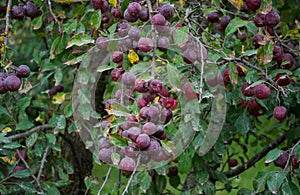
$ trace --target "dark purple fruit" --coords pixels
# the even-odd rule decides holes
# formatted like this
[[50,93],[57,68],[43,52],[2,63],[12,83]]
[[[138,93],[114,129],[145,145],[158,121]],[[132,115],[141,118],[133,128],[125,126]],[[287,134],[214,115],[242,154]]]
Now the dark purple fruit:
[[34,18],[38,16],[39,16],[39,11],[37,7],[33,2],[29,1],[28,1],[24,7],[25,11],[25,15],[33,19]]
[[134,159],[129,157],[125,157],[120,161],[119,168],[123,173],[127,174],[131,174],[134,170],[136,166],[136,163]]
[[139,99],[138,97],[137,104],[139,108],[143,108],[143,107],[147,106],[148,102],[141,97]]
[[111,104],[118,102],[116,99],[108,99],[105,104],[105,109],[110,109]]
[[111,164],[112,162],[111,156],[112,154],[112,149],[110,148],[104,148],[100,150],[98,154],[98,159],[103,162],[106,163]]
[[135,28],[131,28],[128,33],[130,39],[137,41],[140,39],[141,31],[139,28],[133,27]]
[[108,11],[109,5],[107,1],[105,0],[91,0],[91,3],[95,10],[96,10],[100,9],[102,14],[103,13],[104,13]]
[[263,84],[260,84],[254,87],[254,93],[255,97],[257,97],[259,99],[265,99],[269,97],[270,96],[270,92],[271,92],[270,88],[266,85],[262,83]]
[[241,88],[242,92],[244,96],[250,97],[254,95],[254,89],[251,87],[250,89],[249,86],[252,85],[246,82],[244,83],[243,84]]
[[161,37],[157,40],[157,47],[161,50],[165,50],[170,47],[170,42],[168,38],[169,37],[163,36]]
[[251,99],[250,102],[249,100],[247,104],[248,110],[249,113],[254,116],[258,116],[263,114],[262,106],[259,104],[257,102],[255,98]]
[[121,12],[121,8],[119,4],[116,8],[114,7],[112,7],[111,12],[112,15],[116,18],[121,18],[122,14]]
[[237,37],[241,42],[245,42],[247,39],[247,34],[244,32],[239,32],[237,33]]
[[295,154],[293,154],[291,158],[293,158],[291,160],[292,164],[291,162],[293,169],[298,169],[299,167],[299,165],[300,161],[297,159]]
[[231,80],[230,77],[230,68],[226,68],[223,73],[222,75],[224,84],[225,84],[225,86],[229,84]]
[[143,80],[137,79],[135,83],[135,88],[134,90],[140,93],[144,93],[150,90],[148,88],[148,84],[147,82]]
[[259,42],[263,41],[264,37],[261,35],[256,35],[253,37],[252,44],[255,48],[259,48],[261,45],[261,43]]
[[185,82],[184,89],[184,93],[187,98],[191,100],[191,99],[195,99],[199,97],[198,96],[197,93],[193,90],[192,85],[192,83],[191,82],[187,82],[186,84]]
[[171,109],[163,108],[160,115],[160,121],[164,124],[168,123],[172,118],[173,117],[173,113],[172,113]]
[[157,126],[157,130],[153,135],[154,137],[159,138],[162,136],[163,136],[164,132],[165,134],[163,127],[164,126],[159,125]]
[[139,15],[139,19],[143,22],[145,22],[149,20],[149,12],[148,8],[142,8],[144,9],[140,10]]
[[100,50],[106,50],[109,44],[109,38],[105,37],[99,37],[98,39],[97,37],[96,44],[97,48]]
[[127,36],[130,29],[131,28],[129,24],[124,22],[120,23],[117,25],[117,32],[119,36],[123,37]]
[[166,21],[165,17],[161,14],[155,14],[152,18],[152,24],[156,26],[164,26],[166,22]]
[[114,63],[118,63],[122,62],[123,58],[123,52],[118,51],[114,51],[113,53],[112,51],[112,60]]
[[282,63],[283,53],[282,48],[278,45],[274,45],[273,55],[273,59],[280,63],[280,64]]
[[275,80],[278,84],[280,86],[288,86],[286,85],[290,84],[291,80],[287,74],[285,73],[278,73],[275,78]]
[[127,130],[128,132],[128,138],[135,142],[139,134],[140,136],[141,132],[141,128],[137,127],[132,127]]
[[172,176],[170,177],[178,175],[178,170],[177,166],[172,166],[168,168],[168,176]]
[[281,153],[279,157],[274,161],[273,160],[274,165],[282,168],[285,168],[286,164],[288,160],[288,154],[286,152],[282,152],[284,153]]
[[229,159],[229,162],[228,163],[230,167],[234,167],[237,166],[238,162],[236,159],[231,159],[233,158]]
[[5,89],[4,79],[3,81],[0,77],[0,94],[5,94],[7,91],[6,87]]
[[148,38],[145,38],[143,37],[139,39],[138,43],[138,47],[141,51],[146,52],[147,52],[151,51],[153,47],[153,43],[152,39]]
[[116,68],[111,71],[111,75],[110,75],[112,80],[118,82],[121,80],[122,73],[122,69],[118,68]]
[[184,62],[187,62],[185,63],[190,64],[194,63],[197,59],[197,50],[196,52],[195,48],[188,48],[184,50],[183,54],[183,58]]
[[216,25],[216,27],[220,32],[224,32],[226,28],[227,27],[222,26],[220,22],[219,24]]
[[265,25],[269,26],[270,27],[275,27],[280,21],[280,17],[278,13],[274,11],[271,11],[265,15]]
[[151,122],[148,122],[144,124],[142,130],[142,132],[148,135],[152,135],[156,133],[157,129],[156,125],[155,124]]
[[147,117],[147,113],[149,109],[149,107],[145,107],[147,106],[143,107],[140,109],[139,117],[142,119],[146,119]]
[[138,19],[139,13],[140,12],[142,8],[140,4],[136,2],[132,2],[128,4],[127,10],[129,15],[133,17],[137,17]]
[[15,153],[15,157],[17,161],[18,160],[20,159],[20,156],[24,159],[26,159],[27,155],[27,154],[26,150],[21,150],[19,151],[20,155],[19,157],[19,154],[17,153]]
[[221,19],[220,23],[225,30],[231,20],[231,17],[227,15],[225,15],[221,17]]
[[21,6],[16,6],[16,5],[12,7],[11,11],[11,15],[13,19],[21,20],[23,19],[25,15],[25,11],[23,7]]
[[287,114],[287,109],[283,106],[278,106],[274,108],[273,114],[274,118],[275,118],[280,121],[284,120],[286,118]]
[[62,92],[64,89],[64,85],[63,84],[59,84],[54,87],[57,93],[58,92]]
[[133,16],[129,14],[128,9],[126,9],[124,13],[124,19],[128,21],[129,22],[136,22],[138,19],[138,15],[135,15]]
[[155,106],[150,106],[146,114],[146,118],[148,122],[151,122],[155,123],[159,120],[160,114],[160,110]]
[[159,141],[158,141],[154,139],[150,141],[150,145],[148,146],[147,151],[152,152],[152,154],[154,154],[159,150],[161,149],[161,145],[160,145]]
[[20,65],[17,69],[16,73],[19,78],[25,78],[29,76],[30,74],[30,70],[28,66],[26,65]]
[[133,158],[137,156],[138,154],[138,149],[133,146],[135,145],[131,145],[127,146],[124,150],[124,154],[129,157]]
[[246,2],[247,8],[254,11],[260,8],[261,4],[261,0],[246,0]]
[[99,150],[103,149],[104,148],[109,148],[113,146],[113,145],[107,138],[103,137],[101,138],[100,138],[98,142],[98,146]]
[[162,96],[165,97],[169,97],[170,95],[168,89],[166,87],[162,86],[162,88],[160,92],[158,93]]
[[122,76],[121,80],[124,85],[129,86],[134,86],[135,84],[136,78],[135,74],[134,74],[130,72],[126,72],[122,74]]
[[166,4],[168,5],[163,5],[160,9],[160,14],[164,16],[166,20],[168,20],[172,18],[174,14],[174,10],[173,6]]
[[136,142],[139,148],[143,150],[143,149],[147,148],[150,144],[150,139],[149,135],[145,134],[141,133],[143,134],[141,134],[137,137]]
[[254,18],[254,23],[257,27],[261,27],[265,26],[265,14],[259,13],[257,13]]
[[151,80],[149,83],[149,86],[148,86],[150,93],[155,94],[155,93],[159,93],[160,92],[162,88],[162,84],[160,80],[154,79],[155,80]]
[[108,23],[110,19],[108,14],[107,13],[103,13],[102,15],[101,13],[101,23],[103,24]]
[[212,11],[214,12],[210,12],[207,16],[207,18],[208,22],[213,23],[215,23],[219,21],[219,19],[218,12],[216,11]]
[[7,77],[4,81],[4,85],[7,90],[13,92],[13,91],[17,91],[20,88],[21,84],[22,83],[20,78],[14,75],[11,75]]
[[285,69],[289,69],[293,67],[294,61],[293,56],[289,53],[284,53],[283,57],[283,61],[281,67]]

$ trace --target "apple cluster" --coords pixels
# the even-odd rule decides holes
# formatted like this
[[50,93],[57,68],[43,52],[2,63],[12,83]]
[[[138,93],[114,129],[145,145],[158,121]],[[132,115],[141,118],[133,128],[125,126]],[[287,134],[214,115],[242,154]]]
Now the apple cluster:
[[30,17],[32,20],[40,15],[40,11],[34,3],[34,2],[29,1],[24,5],[14,5],[11,10],[11,16],[13,19],[20,20],[24,19],[25,16]]
[[0,94],[4,94],[8,92],[12,92],[16,91],[21,87],[22,81],[21,79],[23,78],[27,78],[30,74],[30,70],[28,66],[26,65],[20,65],[16,70],[16,72],[10,72],[8,73],[4,72],[0,72]]
[[[295,153],[291,155],[290,159],[289,158],[289,154],[286,152],[282,152],[278,158],[274,161],[273,160],[274,165],[278,167],[285,168],[285,165],[286,167],[287,163],[290,163],[292,169],[296,169],[300,167],[299,166],[300,160],[296,158],[296,154]],[[289,159],[290,161],[288,162]]]

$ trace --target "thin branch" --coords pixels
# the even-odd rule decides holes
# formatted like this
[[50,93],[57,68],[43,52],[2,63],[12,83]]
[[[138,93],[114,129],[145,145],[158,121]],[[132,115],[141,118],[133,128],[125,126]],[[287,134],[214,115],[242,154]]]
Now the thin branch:
[[39,181],[32,172],[29,166],[25,160],[20,153],[19,149],[18,151],[17,149],[16,151],[20,159],[28,170],[30,171],[31,175],[31,176],[35,181],[40,191],[42,189]]
[[49,146],[47,146],[44,152],[44,153],[41,163],[37,178],[38,182],[39,181],[44,167],[44,165],[46,161],[47,154],[49,149]]
[[52,129],[53,127],[49,125],[41,125],[43,126],[38,126],[34,128],[29,131],[22,133],[14,135],[7,137],[9,140],[13,141],[28,137],[29,136],[34,133],[37,132],[45,130]]
[[[155,65],[156,55],[156,43],[155,36],[156,36],[154,27],[152,24],[151,29],[152,34],[153,46],[153,53],[151,67],[151,76],[154,80],[155,75],[156,63]],[[152,14],[153,10],[152,8],[151,1],[149,0],[147,0],[147,3],[149,11],[149,17],[152,18]]]
[[5,47],[7,47],[8,41],[8,37],[7,37],[9,32],[10,26],[10,14],[11,10],[12,0],[8,0],[8,2],[7,6],[5,19],[6,21],[5,32],[5,36],[4,43]]
[[285,141],[286,139],[286,133],[285,133],[279,137],[273,142],[271,143],[260,152],[258,153],[249,160],[248,162],[244,163],[240,166],[233,170],[231,170],[223,173],[227,176],[227,178],[235,177],[234,176],[238,175],[254,165],[255,165],[255,163],[262,159],[269,151],[275,148]]
[[130,179],[129,179],[127,184],[122,194],[123,195],[125,195],[126,192],[127,194],[128,190],[128,189],[132,181],[138,166],[139,166],[140,159],[140,155],[139,154],[135,169],[134,170],[130,177]]
[[61,35],[62,33],[62,31],[59,20],[58,20],[56,15],[54,13],[52,9],[52,7],[51,0],[48,0],[49,11],[51,15],[54,19],[55,23],[59,24],[58,25],[58,30]]
[[286,172],[287,169],[292,156],[296,147],[300,144],[300,139],[290,150],[287,162],[284,168],[284,172]]
[[104,181],[102,185],[97,194],[98,195],[100,195],[102,190],[103,190],[104,187],[108,180],[112,167],[112,166],[111,164],[106,174],[105,180]]

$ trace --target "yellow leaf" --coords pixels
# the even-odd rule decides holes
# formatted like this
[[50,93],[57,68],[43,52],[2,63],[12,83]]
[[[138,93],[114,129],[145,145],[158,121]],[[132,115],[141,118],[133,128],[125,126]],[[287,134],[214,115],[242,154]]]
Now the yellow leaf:
[[114,7],[118,6],[117,5],[117,0],[109,0],[109,3]]
[[11,160],[8,156],[2,156],[4,157],[0,157],[3,161],[11,165],[15,163],[16,162],[16,158],[14,157],[13,156]]
[[185,4],[185,0],[179,0],[179,3],[181,7]]
[[242,0],[228,0],[233,6],[240,10],[243,6],[244,5],[244,1]]
[[153,101],[153,103],[157,103],[159,101],[160,97],[158,96],[157,95]]
[[248,73],[248,70],[243,66],[239,64],[238,67],[239,65],[239,67],[245,75]]
[[139,57],[135,51],[133,50],[129,50],[128,58],[131,64],[133,64],[139,61]]
[[53,95],[52,102],[54,104],[62,104],[65,99],[65,93],[57,93],[54,97]]
[[11,132],[13,130],[9,127],[6,127],[2,129],[3,134],[5,132]]
[[166,64],[166,62],[160,59],[156,59],[156,61],[162,63],[162,64]]
[[40,113],[38,117],[36,117],[35,121],[38,122],[42,122],[40,123],[45,124],[45,119],[41,117]]
[[115,115],[108,115],[103,117],[103,121],[107,121],[112,122],[115,120]]

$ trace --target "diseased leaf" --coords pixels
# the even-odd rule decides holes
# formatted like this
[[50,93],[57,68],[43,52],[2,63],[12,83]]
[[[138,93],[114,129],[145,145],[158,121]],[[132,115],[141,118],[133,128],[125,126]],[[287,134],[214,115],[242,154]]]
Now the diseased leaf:
[[270,163],[277,159],[283,151],[277,148],[276,148],[272,150],[267,153],[265,163]]
[[69,41],[66,47],[66,49],[67,49],[75,45],[78,46],[86,45],[87,44],[94,43],[94,41],[91,37],[86,34],[76,34],[78,35],[74,35]]

